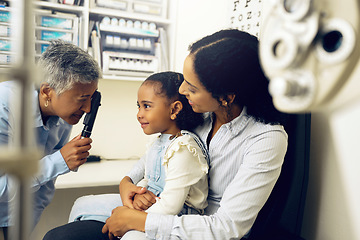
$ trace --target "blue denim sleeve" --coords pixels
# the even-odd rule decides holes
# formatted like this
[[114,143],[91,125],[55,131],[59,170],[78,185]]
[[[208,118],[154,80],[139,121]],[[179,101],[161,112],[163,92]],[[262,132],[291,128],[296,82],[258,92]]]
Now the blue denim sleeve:
[[128,173],[127,176],[129,176],[133,182],[135,184],[136,184],[141,180],[144,178],[145,174],[145,163],[146,155],[144,155],[133,167]]

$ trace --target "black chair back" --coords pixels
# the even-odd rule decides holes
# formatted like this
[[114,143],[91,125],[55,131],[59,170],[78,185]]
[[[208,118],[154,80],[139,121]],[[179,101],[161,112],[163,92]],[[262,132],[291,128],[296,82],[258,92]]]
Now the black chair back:
[[310,114],[297,114],[295,115],[290,115],[288,120],[284,126],[288,134],[288,148],[280,176],[268,200],[260,212],[252,228],[251,233],[248,239],[255,240],[291,240],[302,239],[300,235],[308,182],[310,141]]

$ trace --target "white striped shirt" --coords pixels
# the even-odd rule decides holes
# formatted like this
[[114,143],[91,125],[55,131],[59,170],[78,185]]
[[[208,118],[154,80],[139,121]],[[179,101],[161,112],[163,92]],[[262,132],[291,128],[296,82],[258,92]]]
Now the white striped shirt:
[[[265,124],[258,122],[253,118],[247,115],[245,109],[239,116],[230,122],[221,126],[209,144],[210,163],[209,178],[209,192],[208,201],[209,205],[205,211],[205,215],[189,215],[177,216],[148,213],[145,228],[146,237],[152,239],[240,239],[249,231],[255,220],[258,213],[265,203],[269,196],[279,176],[287,147],[287,135],[282,126]],[[208,113],[204,125],[195,131],[205,143],[212,126],[212,119]]]

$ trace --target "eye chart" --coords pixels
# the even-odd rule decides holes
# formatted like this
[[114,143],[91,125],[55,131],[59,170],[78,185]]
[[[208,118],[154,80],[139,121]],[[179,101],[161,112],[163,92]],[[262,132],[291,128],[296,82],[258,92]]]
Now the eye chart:
[[230,7],[230,27],[245,31],[259,38],[260,23],[261,17],[261,4],[262,0],[230,0],[229,9]]

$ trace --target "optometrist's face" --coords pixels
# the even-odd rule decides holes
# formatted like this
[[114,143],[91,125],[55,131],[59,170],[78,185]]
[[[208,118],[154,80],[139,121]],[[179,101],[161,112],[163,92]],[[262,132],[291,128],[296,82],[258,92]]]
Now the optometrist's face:
[[52,112],[51,116],[52,115],[58,116],[68,123],[72,125],[77,124],[85,112],[86,113],[90,112],[91,106],[91,98],[95,91],[98,87],[98,83],[84,84],[76,83],[72,88],[66,91],[59,95],[56,94],[54,90],[51,90],[50,95],[50,102],[49,107]]
[[210,92],[205,89],[204,85],[200,81],[194,69],[193,64],[193,59],[190,55],[185,58],[183,70],[184,80],[179,89],[179,93],[186,96],[189,101],[190,106],[191,105],[194,112],[202,113],[209,112],[214,112],[218,110],[220,105],[218,101],[214,98],[212,96]]

